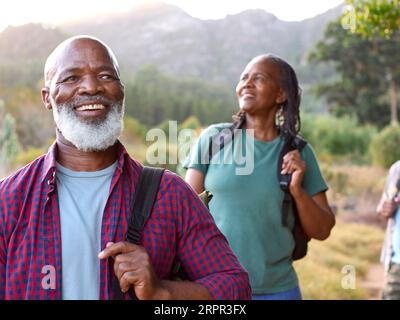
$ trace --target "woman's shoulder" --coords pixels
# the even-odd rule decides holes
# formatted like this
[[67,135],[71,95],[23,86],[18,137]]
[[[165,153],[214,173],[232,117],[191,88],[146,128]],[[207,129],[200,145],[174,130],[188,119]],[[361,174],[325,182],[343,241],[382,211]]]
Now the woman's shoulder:
[[225,122],[224,123],[220,123],[212,124],[205,129],[205,131],[210,130],[215,130],[215,129],[219,131],[223,131],[221,130],[229,128],[232,124],[233,123]]
[[315,151],[312,145],[307,139],[302,136],[299,136],[301,140],[303,140],[305,143],[301,150],[301,154],[304,160],[308,161],[306,162],[313,160],[314,162],[317,158],[316,152]]
[[212,136],[219,133],[225,129],[229,129],[229,127],[233,124],[231,123],[225,122],[227,123],[222,123],[212,124],[201,131],[201,136],[208,136],[206,137]]

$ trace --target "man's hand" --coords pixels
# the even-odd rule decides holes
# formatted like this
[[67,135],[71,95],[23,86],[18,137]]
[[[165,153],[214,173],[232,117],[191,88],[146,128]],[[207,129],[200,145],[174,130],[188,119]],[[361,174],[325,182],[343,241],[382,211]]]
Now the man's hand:
[[380,213],[383,217],[388,218],[392,217],[397,208],[400,203],[400,198],[396,198],[395,200],[389,200],[383,201],[381,208]]
[[125,293],[133,286],[136,295],[139,300],[156,299],[167,299],[167,294],[166,289],[162,287],[162,284],[155,273],[149,256],[145,249],[141,246],[129,243],[130,242],[121,242],[115,243],[109,242],[104,250],[98,254],[100,259],[105,259],[110,257],[114,258],[114,271],[120,283],[121,291]]

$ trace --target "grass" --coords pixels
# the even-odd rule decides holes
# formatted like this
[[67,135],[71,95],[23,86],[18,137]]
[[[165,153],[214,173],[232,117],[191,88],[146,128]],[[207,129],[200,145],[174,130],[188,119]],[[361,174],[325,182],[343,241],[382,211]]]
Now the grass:
[[334,204],[340,211],[358,215],[369,214],[375,214],[375,210],[381,196],[386,181],[387,171],[379,167],[373,166],[341,165],[330,166],[326,164],[322,164],[322,170],[330,188],[327,194],[331,205]]
[[[338,219],[337,223],[328,239],[322,242],[314,240],[310,241],[308,255],[303,259],[295,262],[295,267],[298,273],[304,299],[348,300],[353,299],[369,299],[368,292],[360,285],[369,269],[372,264],[378,263],[381,246],[383,242],[384,232],[381,228],[374,226],[345,222]],[[348,279],[348,271],[345,270],[346,266],[351,266],[355,268],[355,289],[346,289],[342,286],[342,282]]]

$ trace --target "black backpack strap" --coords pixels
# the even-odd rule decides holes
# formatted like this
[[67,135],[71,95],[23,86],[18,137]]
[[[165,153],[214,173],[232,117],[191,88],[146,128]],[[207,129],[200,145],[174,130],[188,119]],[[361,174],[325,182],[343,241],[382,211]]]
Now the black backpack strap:
[[144,167],[138,185],[133,202],[132,214],[129,223],[127,235],[127,240],[132,243],[137,244],[141,244],[143,228],[151,213],[154,203],[156,199],[161,179],[165,169],[161,168]]
[[[161,179],[165,169],[161,168],[144,167],[142,172],[136,189],[132,206],[132,210],[127,233],[127,241],[136,244],[140,245],[142,241],[142,234],[144,226],[150,215],[156,199]],[[117,277],[115,275],[112,283],[112,287],[114,294],[114,300],[125,300],[125,294],[121,291]],[[133,300],[138,300],[133,289],[129,291],[130,298]]]
[[225,132],[224,130],[213,136],[210,139],[208,154],[208,158],[209,162],[207,163],[210,163],[212,158],[218,153],[225,147],[225,143],[232,141],[233,141],[234,137],[234,131],[238,129],[242,129],[243,126],[245,121],[243,117],[241,120],[233,122],[228,128],[229,129],[229,133]]
[[307,144],[307,142],[304,138],[299,135],[297,135],[293,140],[293,144],[295,148],[296,149],[297,149],[301,152]]
[[289,191],[289,188],[292,176],[291,174],[287,174],[283,175],[281,173],[283,161],[283,157],[289,152],[296,149],[300,151],[306,146],[307,142],[299,135],[294,138],[290,136],[284,136],[284,144],[281,150],[279,155],[277,169],[277,173],[279,184],[281,189],[284,193],[284,198],[282,204],[282,225],[288,228],[288,217],[290,209],[293,203],[293,199]]

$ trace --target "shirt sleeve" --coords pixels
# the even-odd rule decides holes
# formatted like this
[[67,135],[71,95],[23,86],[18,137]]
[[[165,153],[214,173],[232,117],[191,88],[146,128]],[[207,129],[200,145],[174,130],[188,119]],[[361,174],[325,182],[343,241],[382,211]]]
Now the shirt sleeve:
[[176,187],[175,193],[177,206],[178,218],[178,243],[177,254],[188,277],[192,280],[202,285],[207,288],[213,299],[229,300],[246,299],[251,299],[251,290],[247,273],[241,265],[229,246],[227,241],[216,225],[211,215],[208,210],[190,187],[179,176],[174,176],[173,183]]
[[328,190],[328,186],[321,172],[316,155],[311,145],[307,144],[301,153],[302,157],[306,163],[306,171],[304,176],[303,185],[304,190],[312,197],[320,192],[324,192]]
[[3,206],[4,203],[2,197],[1,193],[0,192],[0,300],[4,300],[5,296],[6,273],[6,252],[5,231],[5,223],[4,214],[5,214]]
[[185,160],[182,165],[185,169],[193,168],[198,170],[205,174],[206,174],[208,168],[209,160],[209,146],[212,138],[220,132],[220,130],[224,128],[230,124],[220,124],[218,125],[212,125],[203,131],[200,136],[192,147],[189,156]]
[[393,164],[389,170],[388,176],[386,182],[384,190],[382,197],[384,200],[388,200],[393,198],[399,190],[397,190],[396,183],[397,185],[397,181],[400,177],[400,161],[397,161],[397,162]]

